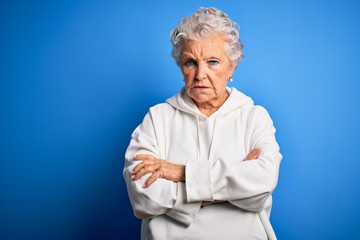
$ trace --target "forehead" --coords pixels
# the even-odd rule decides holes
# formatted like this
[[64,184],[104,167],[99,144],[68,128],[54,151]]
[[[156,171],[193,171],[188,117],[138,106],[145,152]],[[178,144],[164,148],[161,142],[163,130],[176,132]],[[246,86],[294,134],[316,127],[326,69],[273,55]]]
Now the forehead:
[[194,40],[192,39],[188,39],[184,40],[182,55],[192,55],[200,57],[206,57],[211,55],[215,55],[224,56],[225,54],[225,40],[223,36],[221,35],[215,35],[217,36],[213,36],[202,39],[198,39]]

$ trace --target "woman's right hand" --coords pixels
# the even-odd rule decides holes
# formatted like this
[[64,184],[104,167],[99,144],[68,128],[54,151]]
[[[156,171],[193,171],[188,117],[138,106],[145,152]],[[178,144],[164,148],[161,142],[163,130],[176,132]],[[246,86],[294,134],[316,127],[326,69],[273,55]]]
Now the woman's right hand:
[[159,159],[151,155],[143,154],[139,154],[134,157],[134,161],[142,161],[132,170],[131,174],[133,175],[133,180],[138,180],[145,175],[150,173],[151,174],[145,183],[143,187],[146,188],[148,187],[158,179],[161,178],[176,182],[185,182],[185,165],[177,164],[161,159]]

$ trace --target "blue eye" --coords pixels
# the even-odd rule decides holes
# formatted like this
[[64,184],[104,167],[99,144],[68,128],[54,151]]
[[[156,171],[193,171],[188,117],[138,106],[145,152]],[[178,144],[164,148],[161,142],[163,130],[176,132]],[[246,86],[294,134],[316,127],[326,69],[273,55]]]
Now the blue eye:
[[194,64],[196,63],[192,60],[189,60],[185,61],[184,65],[188,67],[196,65]]
[[219,63],[217,60],[211,60],[208,62],[210,64],[208,65],[215,66]]

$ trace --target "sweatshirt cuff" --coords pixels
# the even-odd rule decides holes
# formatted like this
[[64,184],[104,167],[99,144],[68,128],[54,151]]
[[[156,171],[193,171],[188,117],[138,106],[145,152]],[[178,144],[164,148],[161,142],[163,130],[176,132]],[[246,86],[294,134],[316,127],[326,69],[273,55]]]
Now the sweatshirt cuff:
[[197,160],[195,161],[188,161],[186,164],[186,188],[187,202],[209,201],[213,201],[213,197],[211,185],[210,170],[209,161],[205,160]]
[[272,198],[270,193],[263,193],[249,198],[234,200],[229,201],[231,204],[245,210],[255,212],[259,212],[271,206],[272,202]]
[[181,182],[178,182],[177,199],[172,209],[167,212],[167,215],[172,218],[182,223],[187,226],[188,226],[192,223],[198,212],[201,206],[201,202],[197,202],[189,203],[186,202],[185,183]]

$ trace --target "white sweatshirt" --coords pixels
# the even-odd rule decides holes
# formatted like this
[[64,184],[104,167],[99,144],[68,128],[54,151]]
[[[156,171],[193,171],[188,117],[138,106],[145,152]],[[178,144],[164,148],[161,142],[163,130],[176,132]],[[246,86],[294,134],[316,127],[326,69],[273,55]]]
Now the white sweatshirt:
[[[272,201],[271,195],[277,183],[280,162],[282,158],[275,136],[275,130],[273,123],[266,110],[259,106],[255,106],[252,100],[234,88],[227,88],[230,96],[218,111],[207,117],[201,113],[183,88],[177,95],[151,108],[140,125],[133,132],[130,144],[125,155],[126,160],[123,173],[127,186],[129,196],[135,216],[142,219],[142,239],[170,240],[177,239],[224,239],[276,239],[269,220]],[[148,188],[142,188],[149,174],[136,181],[131,179],[131,170],[140,162],[132,160],[136,154],[147,154],[176,163],[186,165],[185,182],[176,183],[165,179],[158,179]],[[261,154],[257,160],[243,161],[248,153],[255,148],[261,148]],[[201,201],[224,200],[228,203],[210,205],[201,207]]]

